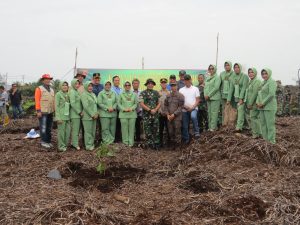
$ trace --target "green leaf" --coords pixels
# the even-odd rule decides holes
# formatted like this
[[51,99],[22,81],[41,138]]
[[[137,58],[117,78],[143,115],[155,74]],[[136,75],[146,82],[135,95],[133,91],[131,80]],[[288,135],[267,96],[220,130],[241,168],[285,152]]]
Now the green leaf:
[[96,168],[97,172],[99,172],[101,174],[105,171],[106,167],[105,163],[101,162],[100,162]]

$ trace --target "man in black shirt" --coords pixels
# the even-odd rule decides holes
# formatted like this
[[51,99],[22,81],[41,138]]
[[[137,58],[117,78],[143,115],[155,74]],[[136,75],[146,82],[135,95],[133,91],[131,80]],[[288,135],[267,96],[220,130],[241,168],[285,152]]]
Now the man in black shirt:
[[19,117],[23,114],[22,103],[22,96],[20,90],[18,90],[17,85],[18,84],[12,84],[12,87],[10,91],[9,92],[9,98],[12,106],[13,112],[13,118],[16,119],[21,118]]

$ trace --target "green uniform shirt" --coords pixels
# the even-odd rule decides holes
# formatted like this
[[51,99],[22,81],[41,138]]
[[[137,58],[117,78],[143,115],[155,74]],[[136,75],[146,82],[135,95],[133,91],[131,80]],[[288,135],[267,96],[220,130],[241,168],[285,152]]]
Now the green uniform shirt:
[[[227,99],[230,88],[230,81],[233,73],[234,73],[231,69],[230,72],[226,72],[226,71],[221,72],[220,76],[221,80],[221,95],[222,99]],[[224,62],[227,63],[232,67],[232,63],[229,61]]]
[[81,100],[83,108],[83,115],[82,120],[92,120],[92,117],[96,115],[97,115],[97,100],[96,95],[92,92],[84,91],[81,95]]
[[81,118],[80,114],[82,111],[82,106],[80,97],[80,93],[75,89],[75,85],[78,80],[76,79],[75,79],[71,81],[71,85],[72,87],[69,92],[70,100],[70,118],[72,119]]
[[[119,112],[119,118],[137,118],[137,114],[136,109],[138,105],[138,102],[137,95],[131,91],[124,91],[119,95],[118,100],[118,107],[120,111]],[[126,109],[131,109],[131,112],[125,112]]]
[[70,103],[69,96],[67,92],[59,91],[55,96],[55,120],[58,121],[66,121],[70,119]]
[[215,73],[214,75],[209,76],[205,82],[204,93],[204,95],[209,97],[209,100],[219,100],[221,99],[221,95],[220,90],[221,80],[219,76]]
[[[98,95],[97,102],[98,102],[100,117],[112,118],[117,116],[117,96],[114,91],[109,90],[111,91],[102,90]],[[109,112],[108,110],[109,108],[113,108],[114,110],[114,112]]]
[[261,81],[256,77],[257,73],[256,69],[255,68],[251,68],[255,75],[255,78],[252,80],[250,80],[248,86],[246,90],[245,100],[247,107],[252,106],[253,109],[256,109],[256,101],[258,93],[259,88],[261,85]]

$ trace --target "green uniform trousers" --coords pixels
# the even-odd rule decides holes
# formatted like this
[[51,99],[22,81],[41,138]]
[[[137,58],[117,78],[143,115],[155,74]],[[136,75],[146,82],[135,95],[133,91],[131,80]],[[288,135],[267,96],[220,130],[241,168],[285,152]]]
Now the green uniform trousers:
[[241,130],[243,129],[245,121],[245,103],[241,105],[237,105],[237,116],[236,129]]
[[208,121],[209,129],[214,130],[216,130],[218,125],[218,119],[220,107],[220,100],[209,100],[208,102],[207,100],[208,111],[208,115],[209,123]]
[[250,110],[246,109],[246,118],[247,122],[249,125],[250,126],[253,137],[257,137],[261,136],[261,131],[260,120],[259,116],[260,112],[259,110],[255,109]]
[[221,104],[220,115],[220,119],[219,120],[220,124],[222,124],[223,126],[224,120],[224,116],[225,106],[227,102],[227,99],[221,99]]
[[82,120],[84,131],[84,141],[86,150],[94,150],[95,133],[96,131],[96,120]]
[[122,142],[126,145],[131,146],[135,145],[134,144],[135,126],[136,118],[121,118],[120,120],[121,124],[122,140]]
[[113,143],[115,139],[116,127],[116,117],[101,117],[100,120],[101,124],[102,136],[102,143],[108,145]]
[[77,147],[79,147],[79,139],[80,123],[80,118],[74,118],[72,119],[71,120],[71,142],[72,146]]
[[276,137],[276,133],[275,120],[276,110],[260,110],[260,120],[261,128],[263,139],[264,139],[274,144],[276,143],[275,139]]
[[68,145],[69,140],[70,136],[70,121],[62,121],[62,123],[58,123],[58,135],[57,133],[58,141],[58,147],[59,151],[65,151]]

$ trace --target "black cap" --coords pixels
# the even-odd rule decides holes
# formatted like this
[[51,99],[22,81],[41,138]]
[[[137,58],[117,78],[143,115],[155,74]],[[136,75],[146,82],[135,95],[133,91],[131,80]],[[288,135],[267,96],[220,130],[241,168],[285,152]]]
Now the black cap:
[[100,77],[100,73],[93,73],[93,78],[98,77]]
[[160,81],[160,83],[167,83],[169,81],[165,78],[161,78]]
[[147,79],[146,83],[143,85],[147,86],[149,83],[153,83],[151,84],[156,85],[156,84],[154,80],[150,78],[151,79]]
[[182,76],[186,75],[186,71],[184,70],[180,70],[179,72],[179,76],[181,76],[184,75]]
[[184,80],[191,80],[191,76],[188,74],[187,73],[184,77]]
[[173,82],[169,84],[171,85],[169,86],[177,86],[177,82]]
[[169,79],[176,79],[176,75],[172,74],[173,75],[170,75]]

